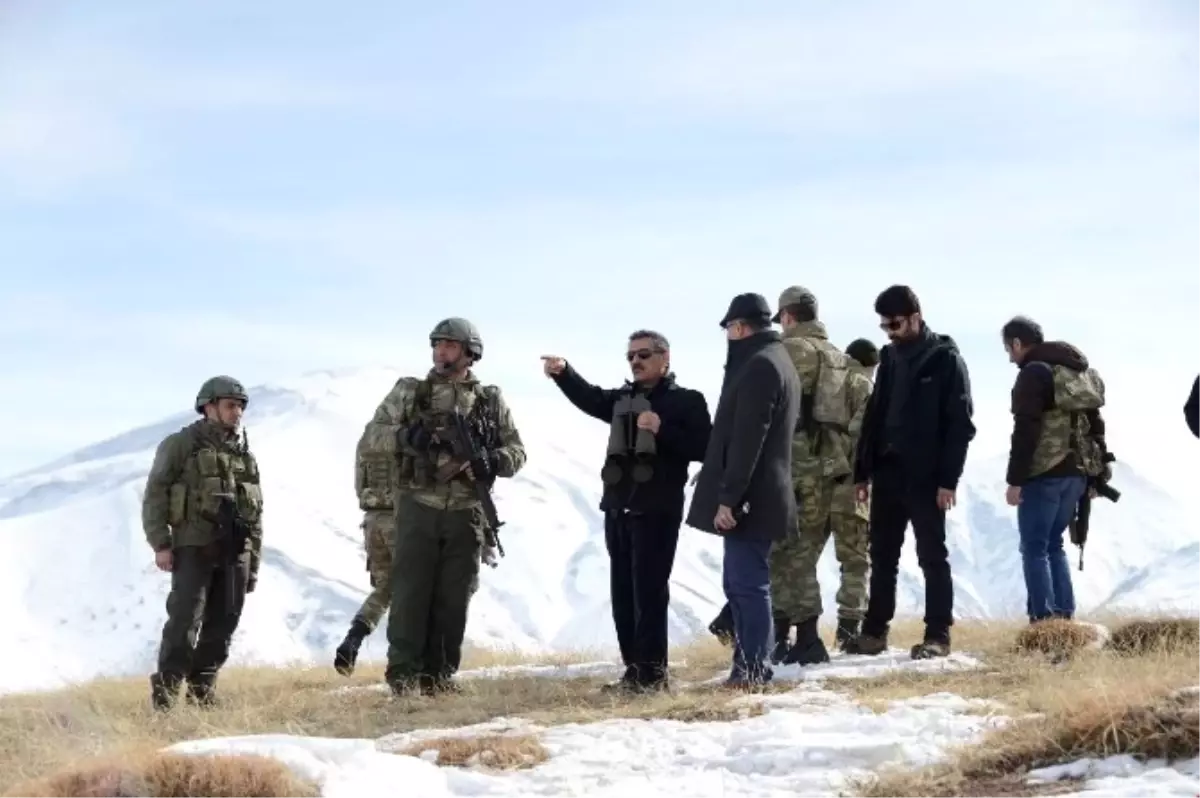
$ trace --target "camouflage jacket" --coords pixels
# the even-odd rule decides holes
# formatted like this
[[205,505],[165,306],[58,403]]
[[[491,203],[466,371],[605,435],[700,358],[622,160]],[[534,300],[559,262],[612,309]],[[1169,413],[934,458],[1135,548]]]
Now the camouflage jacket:
[[156,551],[181,546],[205,546],[223,537],[217,519],[223,493],[235,498],[237,512],[248,528],[247,550],[250,560],[252,573],[256,574],[261,553],[263,501],[257,460],[242,440],[207,419],[200,419],[165,438],[157,448],[143,495],[142,517],[144,533],[148,542]]
[[419,450],[412,445],[410,431],[418,423],[430,432],[445,428],[445,420],[455,407],[480,431],[481,443],[494,456],[497,477],[511,478],[522,468],[526,460],[526,452],[508,406],[497,386],[482,386],[470,371],[462,381],[449,380],[432,370],[423,379],[402,377],[386,395],[365,427],[356,450],[355,483],[361,509],[391,509],[397,489],[428,506],[453,510],[476,508],[479,503],[468,477],[462,474],[443,482],[435,478],[435,473],[447,469],[453,461],[451,454],[443,449]]
[[846,393],[850,380],[851,359],[829,341],[825,326],[820,321],[801,322],[783,333],[783,343],[795,367],[800,380],[803,399],[800,421],[793,439],[793,480],[799,493],[819,491],[823,484],[840,478],[851,473],[849,430],[852,414]]
[[[873,390],[872,369],[855,362],[851,362],[850,375],[847,387],[847,399],[850,405],[852,415],[849,427],[849,452],[855,452],[861,433],[868,401]],[[853,515],[865,520],[869,520],[869,502],[857,502],[854,493],[853,479],[849,476],[834,485],[833,494],[832,512],[842,515]]]

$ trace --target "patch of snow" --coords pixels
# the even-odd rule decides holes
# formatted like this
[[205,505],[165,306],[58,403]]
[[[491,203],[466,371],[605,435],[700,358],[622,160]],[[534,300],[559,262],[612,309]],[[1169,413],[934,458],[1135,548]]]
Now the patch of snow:
[[[767,710],[764,714],[729,722],[693,722],[618,719],[545,728],[506,718],[457,730],[422,730],[377,740],[334,740],[273,735],[254,737],[218,738],[176,744],[168,750],[196,754],[250,752],[274,756],[294,770],[321,783],[324,796],[401,794],[413,798],[447,798],[451,796],[577,795],[686,795],[692,798],[732,795],[766,798],[785,795],[837,795],[852,777],[865,775],[887,763],[921,766],[938,760],[948,745],[965,742],[1005,720],[964,713],[976,705],[953,695],[943,694],[896,702],[885,712],[875,713],[846,698],[812,685],[801,685],[791,694],[753,696]],[[550,754],[549,761],[527,770],[499,773],[476,768],[438,768],[429,757],[404,756],[393,752],[433,737],[536,733]]]
[[[912,660],[908,650],[890,648],[887,652],[877,655],[850,655],[839,652],[830,652],[830,662],[811,665],[783,665],[773,666],[773,681],[778,682],[820,681],[832,678],[860,679],[877,677],[896,672],[927,673],[974,670],[982,667],[982,663],[972,656],[959,652],[952,652],[948,657],[919,660]],[[710,684],[724,681],[727,676],[721,675],[701,683]]]
[[1067,794],[1073,796],[1123,795],[1136,796],[1194,796],[1200,794],[1200,757],[1172,764],[1160,759],[1141,762],[1129,755],[1119,755],[1101,759],[1087,758],[1064,764],[1030,771],[1028,781],[1032,784],[1044,784],[1066,779],[1084,780],[1081,790]]

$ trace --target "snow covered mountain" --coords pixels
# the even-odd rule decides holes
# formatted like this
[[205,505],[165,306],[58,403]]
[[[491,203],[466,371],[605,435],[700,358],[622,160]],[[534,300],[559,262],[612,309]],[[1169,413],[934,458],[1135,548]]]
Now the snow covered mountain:
[[[194,414],[181,413],[0,482],[0,649],[10,653],[0,665],[0,690],[31,689],[101,675],[151,672],[163,617],[169,577],[156,570],[140,527],[140,498],[155,446],[164,435],[192,421]],[[353,487],[353,449],[363,425],[400,373],[386,368],[308,374],[287,384],[255,387],[246,419],[250,442],[261,463],[266,504],[264,561],[258,589],[251,597],[233,649],[238,662],[328,662],[368,586]],[[516,479],[500,481],[497,498],[507,556],[496,570],[485,569],[468,626],[468,639],[478,644],[532,648],[615,648],[608,602],[608,569],[600,516],[598,471],[606,433],[604,426],[575,412],[564,399],[508,396],[529,452],[528,465]],[[1075,573],[1082,607],[1198,609],[1194,578],[1200,559],[1200,534],[1173,499],[1119,463],[1114,483],[1125,493],[1120,504],[1096,503],[1084,571]],[[959,617],[1019,615],[1025,604],[1013,510],[1003,503],[1003,461],[971,460],[948,525]],[[719,540],[685,528],[673,576],[670,633],[675,642],[702,632],[721,604]],[[904,552],[898,602],[900,613],[921,615],[924,585],[911,544]],[[819,567],[828,616],[833,617],[837,566],[830,546]],[[363,657],[380,658],[387,644],[381,629],[368,641]]]

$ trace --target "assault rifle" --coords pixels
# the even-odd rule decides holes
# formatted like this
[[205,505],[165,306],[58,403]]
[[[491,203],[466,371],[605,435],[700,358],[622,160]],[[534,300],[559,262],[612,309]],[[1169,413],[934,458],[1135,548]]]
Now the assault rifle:
[[[504,550],[498,536],[498,530],[505,523],[499,520],[496,507],[491,492],[494,477],[485,481],[483,475],[488,474],[490,467],[486,459],[487,452],[478,442],[465,415],[456,407],[451,415],[452,423],[452,433],[447,441],[439,436],[443,442],[449,445],[453,460],[437,472],[437,480],[444,482],[461,473],[462,463],[468,463],[475,478],[471,480],[477,497],[482,507],[486,522],[485,539],[488,545],[496,548],[500,556],[504,557]],[[490,563],[494,568],[496,563]]]
[[[1079,570],[1083,571],[1083,550],[1087,540],[1090,522],[1091,504],[1093,495],[1103,498],[1115,503],[1120,499],[1121,493],[1110,485],[1107,477],[1089,477],[1087,481],[1087,487],[1078,504],[1075,516],[1069,524],[1070,542],[1080,548]],[[1112,455],[1107,453],[1103,457],[1103,463],[1112,462],[1116,458]]]
[[236,605],[237,593],[235,589],[235,578],[239,559],[245,550],[249,534],[248,528],[237,510],[235,493],[218,493],[214,496],[220,499],[217,515],[218,527],[218,543],[228,543],[222,547],[222,558],[225,569],[224,577],[227,600],[227,611],[231,613]]

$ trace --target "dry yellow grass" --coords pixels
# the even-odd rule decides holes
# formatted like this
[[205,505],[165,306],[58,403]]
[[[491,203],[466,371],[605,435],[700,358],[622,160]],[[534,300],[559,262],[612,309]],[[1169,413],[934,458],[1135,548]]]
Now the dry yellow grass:
[[193,756],[146,751],[136,755],[130,754],[67,769],[47,778],[30,780],[16,785],[4,794],[12,796],[61,796],[65,798],[144,796],[278,796],[282,798],[303,798],[320,795],[317,784],[296,777],[285,765],[271,758],[251,755],[223,755]]
[[1019,632],[1013,648],[1015,654],[1043,654],[1055,660],[1063,660],[1076,654],[1099,642],[1099,633],[1095,626],[1067,620],[1055,619],[1029,626]]
[[941,690],[1000,701],[1014,721],[977,742],[954,750],[946,763],[923,769],[889,769],[856,785],[856,793],[868,796],[1031,795],[1065,791],[1070,785],[1026,785],[1024,776],[1032,769],[1082,758],[1129,754],[1147,758],[1188,758],[1200,755],[1200,722],[1195,693],[1177,693],[1200,683],[1200,652],[1177,637],[1137,654],[1120,655],[1104,650],[1078,650],[1068,661],[1049,666],[1042,657],[1016,653],[1015,645],[989,659],[989,668],[983,673],[947,673],[913,678],[917,685],[881,682],[857,688],[875,696],[901,697]]
[[1162,618],[1130,621],[1114,628],[1106,647],[1120,653],[1139,655],[1164,650],[1191,648],[1196,649],[1200,644],[1200,619],[1192,618]]
[[530,768],[547,760],[550,754],[535,735],[483,735],[471,737],[457,737],[451,736],[421,741],[406,748],[399,753],[412,756],[419,756],[430,751],[436,752],[435,763],[442,766],[481,766],[498,770],[505,770]]
[[[382,665],[362,665],[351,679],[342,678],[329,667],[301,668],[231,668],[222,674],[218,687],[220,706],[204,710],[182,702],[166,716],[150,710],[148,681],[144,678],[99,680],[60,691],[0,696],[0,793],[26,780],[47,777],[86,760],[154,750],[183,740],[247,734],[270,733],[366,738],[423,728],[450,728],[487,721],[500,716],[520,716],[542,724],[591,721],[614,717],[662,717],[685,721],[733,719],[758,711],[753,708],[728,706],[735,696],[711,688],[635,697],[601,693],[599,678],[556,679],[506,675],[462,681],[463,694],[395,699],[382,686]],[[727,665],[729,653],[713,640],[703,638],[695,644],[672,651],[672,661],[686,663],[673,672],[679,681],[709,678]],[[466,669],[531,664],[514,653],[474,650],[463,657]],[[558,665],[602,659],[593,652],[573,652],[535,663]]]

